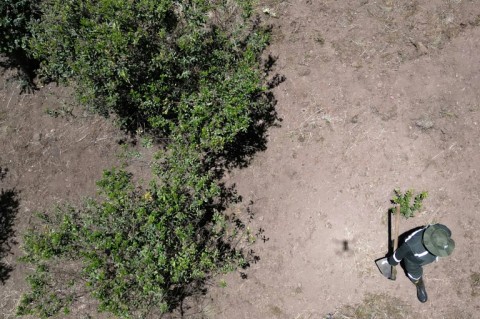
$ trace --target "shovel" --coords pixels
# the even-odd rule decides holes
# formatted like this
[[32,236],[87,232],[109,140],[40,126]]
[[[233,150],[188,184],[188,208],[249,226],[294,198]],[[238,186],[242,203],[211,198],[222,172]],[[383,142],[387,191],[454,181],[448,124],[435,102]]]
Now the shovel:
[[[376,264],[380,272],[387,278],[391,280],[396,280],[396,270],[395,266],[391,266],[387,261],[388,257],[384,257],[375,261]],[[400,212],[400,205],[397,205],[395,209],[395,224],[394,229],[393,248],[392,253],[394,253],[398,247],[398,240]]]

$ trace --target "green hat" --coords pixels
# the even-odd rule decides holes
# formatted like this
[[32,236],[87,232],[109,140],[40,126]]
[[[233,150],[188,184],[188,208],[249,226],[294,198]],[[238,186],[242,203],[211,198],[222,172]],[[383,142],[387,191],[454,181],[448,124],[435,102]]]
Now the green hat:
[[455,247],[455,243],[450,237],[452,232],[445,225],[439,224],[435,224],[427,227],[423,235],[423,243],[429,252],[436,256],[444,257],[451,254]]

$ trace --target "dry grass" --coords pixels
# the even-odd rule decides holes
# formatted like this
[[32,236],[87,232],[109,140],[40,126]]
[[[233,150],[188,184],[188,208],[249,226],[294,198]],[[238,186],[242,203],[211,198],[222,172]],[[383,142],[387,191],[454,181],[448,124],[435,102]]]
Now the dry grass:
[[[453,0],[432,6],[417,0],[401,1],[382,0],[380,1],[362,1],[358,7],[353,9],[354,14],[348,15],[348,19],[338,18],[340,39],[332,43],[342,61],[358,66],[374,63],[381,63],[393,66],[443,48],[445,44],[458,35],[468,25],[475,26],[477,20],[460,14],[468,11],[468,4]],[[357,26],[364,25],[366,20],[375,33],[374,37],[369,36],[366,30]],[[349,7],[346,11],[352,11],[351,7]]]
[[276,317],[282,316],[284,314],[281,308],[275,305],[269,305],[269,312]]
[[2,286],[2,291],[0,294],[0,309],[1,309],[0,313],[3,313],[3,318],[0,314],[0,318],[7,319],[11,319],[16,318],[16,310],[17,304],[20,299],[20,292],[13,289],[14,288]]
[[322,108],[313,103],[314,106],[304,108],[300,111],[302,111],[303,118],[302,122],[288,132],[289,137],[296,140],[301,143],[316,142],[321,142],[324,140],[322,133],[325,128],[333,129],[334,125],[339,123],[344,122],[344,119],[334,116],[327,112]]
[[480,295],[480,273],[476,272],[475,272],[471,274],[470,279],[470,285],[472,290],[471,295],[474,297]]
[[368,294],[362,303],[353,306],[349,305],[345,306],[331,314],[328,315],[324,318],[333,319],[395,319],[414,318],[416,317],[408,305],[399,299],[385,294]]
[[[354,247],[354,258],[357,272],[360,277],[367,277],[372,276],[376,273],[376,269],[374,264],[374,260],[379,257],[378,254],[378,244],[373,241],[366,238],[360,238]],[[371,244],[374,243],[374,245]]]

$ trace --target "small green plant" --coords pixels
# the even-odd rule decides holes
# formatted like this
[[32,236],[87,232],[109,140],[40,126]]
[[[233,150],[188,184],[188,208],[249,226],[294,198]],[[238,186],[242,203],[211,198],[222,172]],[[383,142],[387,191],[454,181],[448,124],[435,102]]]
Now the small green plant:
[[146,148],[148,149],[153,147],[154,143],[154,141],[152,137],[150,136],[143,136],[141,139],[141,143],[142,147]]
[[252,244],[256,242],[257,238],[252,232],[250,228],[251,227],[247,227],[246,229],[247,239],[250,244]]
[[124,161],[141,158],[142,156],[140,152],[136,150],[131,148],[128,144],[122,144],[120,147],[120,151],[118,152],[117,157],[118,158]]
[[[424,191],[414,196],[414,189],[409,189],[404,193],[399,189],[395,189],[394,192],[395,195],[392,200],[391,199],[392,204],[400,205],[400,214],[406,218],[414,217],[414,214],[419,211],[422,207],[423,200],[428,197],[428,192]],[[411,202],[413,198],[413,203]],[[392,211],[394,210],[392,207]]]
[[227,286],[227,283],[225,279],[221,279],[219,282],[219,287],[224,288],[228,287]]
[[325,40],[323,36],[320,34],[318,34],[314,39],[315,41],[321,45],[324,45],[325,44]]
[[73,107],[69,107],[64,105],[58,108],[47,108],[45,111],[46,114],[54,118],[59,118],[57,117],[66,118],[72,118],[74,117],[73,112]]

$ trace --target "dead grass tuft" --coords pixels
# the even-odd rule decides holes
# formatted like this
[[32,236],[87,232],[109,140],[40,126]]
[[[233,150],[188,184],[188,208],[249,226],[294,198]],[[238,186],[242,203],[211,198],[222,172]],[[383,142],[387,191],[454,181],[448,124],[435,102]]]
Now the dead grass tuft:
[[346,121],[339,117],[333,116],[318,105],[301,109],[303,116],[303,121],[297,125],[294,129],[290,130],[288,134],[289,137],[296,140],[301,143],[316,142],[323,142],[324,138],[323,135],[325,127],[333,131],[334,126],[339,123]]
[[275,305],[269,305],[269,312],[276,317],[280,317],[279,316],[283,315],[283,312],[281,308]]
[[[447,43],[457,36],[469,25],[474,27],[480,25],[480,19],[478,15],[473,18],[466,13],[470,11],[469,4],[465,1],[456,0],[438,1],[431,4],[422,4],[416,0],[402,1],[381,0],[377,1],[365,1],[356,7],[351,19],[347,19],[347,23],[341,24],[338,28],[338,39],[332,44],[340,60],[353,66],[380,63],[394,67],[402,63],[430,53],[443,48]],[[338,16],[337,21],[345,21],[344,16]],[[349,7],[343,9],[347,12],[353,10]],[[368,25],[368,28],[358,27],[362,25]]]
[[376,274],[376,270],[372,261],[378,257],[378,247],[371,245],[372,241],[367,239],[359,239],[357,243],[355,244],[354,249],[354,257],[357,273],[361,277],[367,277],[372,276]]
[[369,319],[373,318],[380,319],[401,319],[415,317],[410,307],[400,299],[384,294],[368,294],[362,303],[353,306],[349,305],[343,307],[334,313],[327,316],[330,319]]
[[480,273],[476,272],[475,272],[471,274],[470,279],[470,285],[472,290],[471,294],[474,298],[475,297],[480,295]]

